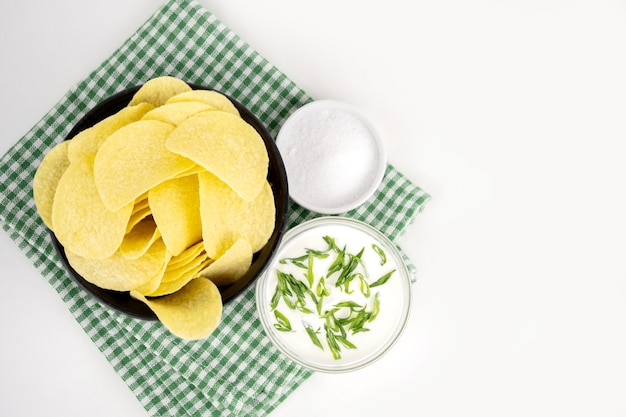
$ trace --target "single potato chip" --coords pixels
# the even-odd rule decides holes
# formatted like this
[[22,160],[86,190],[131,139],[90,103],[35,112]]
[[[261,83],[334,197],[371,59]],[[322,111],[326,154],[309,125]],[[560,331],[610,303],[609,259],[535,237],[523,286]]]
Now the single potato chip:
[[253,253],[257,252],[266,244],[274,229],[275,219],[275,208],[272,190],[266,180],[262,190],[254,200],[250,201],[244,200],[223,182],[210,173],[200,173],[198,176],[200,188],[200,210],[202,222],[202,232],[205,249],[210,258],[219,259],[238,239],[243,238],[249,242]]
[[148,194],[148,199],[154,220],[160,231],[166,245],[173,256],[179,255],[186,249],[202,239],[202,228],[199,208],[200,204],[198,180],[197,175],[190,175],[176,178],[164,182],[151,189]]
[[207,338],[217,327],[221,321],[222,307],[221,295],[217,287],[209,279],[199,278],[191,281],[180,290],[170,295],[153,299],[149,299],[136,291],[130,291],[132,296],[142,301],[152,309],[159,319],[172,334],[187,340],[195,340]]
[[243,276],[249,269],[251,265],[253,252],[249,242],[246,239],[240,238],[220,257],[206,267],[199,275],[212,281],[218,286],[223,286],[231,284]]
[[110,210],[104,205],[96,188],[95,184],[92,161],[86,160],[70,164],[59,181],[52,206],[52,224],[55,235],[61,244],[70,251],[85,258],[94,259],[101,259],[109,257],[117,251],[124,237],[133,206],[132,202],[115,210]]
[[35,205],[42,220],[46,226],[52,230],[52,210],[54,198],[58,184],[62,176],[69,165],[68,150],[69,141],[63,141],[56,145],[45,155],[35,173],[33,180],[33,194]]
[[191,116],[204,111],[214,110],[214,108],[204,103],[189,101],[191,102],[181,102],[167,103],[148,112],[143,116],[143,120],[157,120],[177,126]]
[[69,141],[68,155],[69,161],[75,161],[86,158],[94,158],[99,148],[102,144],[109,136],[120,128],[135,121],[139,120],[148,112],[155,107],[147,103],[139,103],[138,105],[124,108],[118,112],[104,119],[93,126],[80,132]]
[[95,157],[94,166],[94,172],[97,189],[106,207],[112,210],[116,210],[134,201],[141,195],[155,186],[193,167],[194,163],[190,160],[172,152],[166,148],[165,143],[173,129],[172,125],[154,120],[141,120],[124,126],[111,135],[101,146]]
[[151,79],[141,86],[130,101],[129,106],[132,106],[143,102],[151,104],[155,107],[163,105],[170,98],[183,92],[192,90],[188,84],[177,78],[169,76],[162,76]]
[[235,106],[225,95],[213,90],[192,90],[175,95],[168,100],[166,104],[184,102],[199,102],[207,104],[217,110],[223,111],[237,116],[241,115]]
[[240,118],[231,114],[219,111],[210,111],[197,114],[187,119],[174,130],[166,141],[167,148],[173,152],[185,156],[216,176],[230,187],[245,200],[250,201],[254,200],[260,193],[267,176],[269,159],[263,140],[256,130]]
[[102,288],[118,291],[130,291],[145,284],[164,271],[170,256],[163,242],[160,238],[152,245],[144,255],[136,259],[128,259],[118,252],[107,258],[98,260],[84,258],[66,249],[66,256],[71,266],[87,281]]

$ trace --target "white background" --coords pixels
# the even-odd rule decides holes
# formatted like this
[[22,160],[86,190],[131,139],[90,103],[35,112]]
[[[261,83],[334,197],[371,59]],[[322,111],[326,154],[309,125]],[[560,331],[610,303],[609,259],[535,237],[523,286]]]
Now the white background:
[[[387,357],[363,371],[341,376],[314,375],[273,412],[271,417],[314,416],[386,416],[391,406],[399,416],[626,416],[626,208],[624,148],[626,137],[626,0],[457,0],[379,1],[201,0],[202,4],[313,97],[344,101],[366,112],[388,143],[390,162],[434,197],[400,242],[419,268],[413,312],[406,333]],[[0,293],[0,416],[147,416],[140,404],[74,320],[53,288],[40,276],[5,233],[0,233],[1,288]],[[90,2],[73,0],[9,2],[0,11],[0,153],[4,153],[72,87],[105,59],[161,4],[153,0]]]

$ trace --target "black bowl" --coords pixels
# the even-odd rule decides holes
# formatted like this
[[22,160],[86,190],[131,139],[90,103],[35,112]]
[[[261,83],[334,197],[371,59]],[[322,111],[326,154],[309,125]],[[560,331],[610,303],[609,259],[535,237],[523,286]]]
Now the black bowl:
[[[274,195],[276,211],[275,228],[269,240],[264,247],[253,256],[252,265],[245,275],[235,282],[219,288],[222,296],[222,302],[225,304],[235,298],[251,285],[261,274],[276,252],[286,228],[289,199],[287,178],[285,168],[279,152],[273,140],[261,122],[246,108],[236,100],[225,94],[233,103],[240,113],[241,117],[259,133],[265,144],[269,158],[268,180]],[[53,244],[65,267],[73,279],[101,303],[123,313],[133,317],[148,320],[157,320],[156,315],[142,302],[131,297],[129,293],[104,289],[88,282],[72,268],[68,261],[63,247],[51,232]],[[116,113],[127,105],[141,85],[122,90],[101,102],[88,112],[73,128],[65,139],[70,140],[80,132],[92,126],[103,119]],[[194,89],[201,89],[210,90],[212,89],[193,84],[188,84]]]

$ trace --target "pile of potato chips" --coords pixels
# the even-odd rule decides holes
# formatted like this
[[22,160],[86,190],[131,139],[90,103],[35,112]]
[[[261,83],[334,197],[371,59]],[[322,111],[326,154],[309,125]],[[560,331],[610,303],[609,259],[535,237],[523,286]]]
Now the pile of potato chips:
[[34,199],[41,218],[52,231],[65,250],[69,263],[86,280],[104,289],[126,291],[149,306],[172,333],[184,339],[201,339],[211,334],[221,320],[222,302],[218,287],[232,283],[244,275],[250,267],[253,255],[267,243],[274,229],[275,217],[274,195],[267,181],[268,157],[264,142],[258,132],[241,118],[237,109],[226,96],[212,90],[194,90],[184,82],[174,77],[159,77],[146,82],[135,94],[127,107],[54,147],[42,160],[33,180]]

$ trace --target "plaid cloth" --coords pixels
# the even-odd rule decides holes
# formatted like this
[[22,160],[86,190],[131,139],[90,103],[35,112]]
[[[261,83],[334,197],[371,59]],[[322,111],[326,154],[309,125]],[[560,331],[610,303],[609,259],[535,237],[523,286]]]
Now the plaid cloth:
[[[190,342],[173,337],[158,321],[144,321],[131,318],[98,304],[71,279],[56,256],[47,231],[37,214],[32,198],[32,179],[36,168],[46,152],[66,136],[71,128],[92,106],[113,93],[160,75],[173,75],[189,82],[210,86],[231,95],[252,111],[267,127],[274,138],[282,123],[292,112],[312,99],[205,9],[194,1],[171,0],[161,6],[147,22],[102,64],[74,87],[23,137],[0,159],[0,224],[58,292],[75,318],[134,393],[150,415],[255,416],[267,415],[312,373],[282,357],[265,335],[256,313],[253,286],[225,306],[220,328],[206,340]],[[392,239],[396,239],[412,221],[429,197],[390,165],[379,190],[367,203],[347,214],[375,226]],[[289,225],[292,226],[317,215],[291,203]]]

